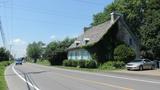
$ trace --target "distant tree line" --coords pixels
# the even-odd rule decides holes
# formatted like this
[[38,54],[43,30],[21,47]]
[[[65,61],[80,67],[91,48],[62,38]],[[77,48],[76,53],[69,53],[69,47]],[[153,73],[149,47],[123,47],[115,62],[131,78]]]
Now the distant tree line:
[[0,61],[8,61],[10,57],[11,58],[13,59],[13,56],[9,53],[11,52],[2,47],[0,47]]
[[27,50],[27,58],[31,59],[32,60],[36,63],[38,59],[39,60],[45,60],[47,59],[50,63],[52,65],[56,65],[54,64],[58,65],[62,64],[62,61],[67,58],[67,54],[66,49],[73,43],[74,39],[66,38],[64,40],[60,41],[53,41],[46,45],[46,44],[40,41],[38,42],[34,42],[28,45]]

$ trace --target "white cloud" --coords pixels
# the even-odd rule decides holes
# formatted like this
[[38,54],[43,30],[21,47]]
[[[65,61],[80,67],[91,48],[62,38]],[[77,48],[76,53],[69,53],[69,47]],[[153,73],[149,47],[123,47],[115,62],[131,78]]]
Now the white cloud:
[[12,51],[11,49],[12,52],[14,56],[15,55],[17,57],[22,57],[26,55],[26,51],[27,45],[26,41],[23,40],[19,38],[15,38],[17,39],[13,39],[10,43],[12,45],[12,49],[11,47]]
[[11,43],[14,44],[26,44],[26,42],[19,38],[14,39]]
[[56,38],[55,35],[51,35],[50,38],[51,40],[52,38],[52,40]]

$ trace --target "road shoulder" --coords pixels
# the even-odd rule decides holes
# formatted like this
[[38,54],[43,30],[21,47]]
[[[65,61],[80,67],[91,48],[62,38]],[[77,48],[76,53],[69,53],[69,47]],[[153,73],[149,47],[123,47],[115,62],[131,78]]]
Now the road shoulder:
[[7,83],[8,89],[9,90],[28,90],[28,87],[26,83],[22,80],[13,72],[12,67],[13,64],[12,64],[6,68],[5,73],[5,78]]
[[137,71],[132,71],[124,70],[120,70],[110,71],[113,73],[125,74],[136,75],[150,76],[160,77],[160,69],[155,69],[157,70],[151,70]]

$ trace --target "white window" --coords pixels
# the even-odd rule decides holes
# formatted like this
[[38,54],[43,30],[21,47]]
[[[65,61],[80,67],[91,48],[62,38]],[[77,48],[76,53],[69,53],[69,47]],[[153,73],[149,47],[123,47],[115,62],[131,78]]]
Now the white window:
[[91,40],[88,38],[84,38],[84,41],[85,45],[89,43],[88,42]]
[[79,46],[80,42],[81,41],[75,41],[76,46]]

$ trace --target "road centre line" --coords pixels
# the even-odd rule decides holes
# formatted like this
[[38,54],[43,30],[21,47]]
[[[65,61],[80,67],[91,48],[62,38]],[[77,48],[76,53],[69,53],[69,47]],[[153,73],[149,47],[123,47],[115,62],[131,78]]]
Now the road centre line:
[[35,89],[37,90],[41,90],[39,88],[32,84],[28,81],[23,78],[15,69],[14,66],[15,68],[15,64],[13,64],[12,67],[12,69],[17,76],[25,82],[29,84],[27,85],[29,85]]

